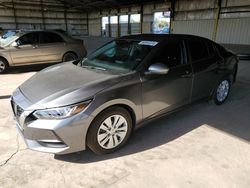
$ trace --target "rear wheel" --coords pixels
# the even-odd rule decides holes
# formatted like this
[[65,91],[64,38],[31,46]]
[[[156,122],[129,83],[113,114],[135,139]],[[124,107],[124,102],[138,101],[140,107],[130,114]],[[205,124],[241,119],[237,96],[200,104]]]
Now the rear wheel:
[[216,105],[220,105],[224,103],[228,97],[231,87],[231,83],[229,78],[224,78],[226,79],[223,79],[219,82],[215,88],[213,95],[213,101]]
[[132,131],[132,120],[130,115],[128,111],[121,107],[116,106],[118,107],[112,107],[104,111],[97,116],[91,125],[88,132],[87,137],[87,144],[90,149],[97,154],[105,154],[113,152],[121,147],[126,143],[130,136]]
[[63,58],[63,62],[72,61],[77,59],[77,58],[76,54],[72,53],[73,52],[69,52],[65,54],[64,54]]
[[7,61],[5,59],[1,58],[0,59],[0,73],[2,73],[6,72],[9,66]]

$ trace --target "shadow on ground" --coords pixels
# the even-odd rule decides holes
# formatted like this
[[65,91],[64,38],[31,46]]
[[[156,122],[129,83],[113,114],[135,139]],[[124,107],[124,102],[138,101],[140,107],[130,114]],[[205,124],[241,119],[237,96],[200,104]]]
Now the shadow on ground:
[[114,153],[100,156],[96,155],[89,150],[72,154],[62,155],[55,155],[55,159],[69,162],[80,163],[89,163],[111,159],[133,154],[154,148],[167,143],[205,124],[219,130],[224,132],[225,134],[229,134],[237,138],[246,142],[250,142],[250,134],[249,136],[250,128],[247,118],[249,115],[250,97],[250,85],[238,82],[234,86],[228,102],[220,106],[213,105],[203,101],[189,106],[182,110],[149,123],[142,128],[134,132],[130,140],[125,147]]

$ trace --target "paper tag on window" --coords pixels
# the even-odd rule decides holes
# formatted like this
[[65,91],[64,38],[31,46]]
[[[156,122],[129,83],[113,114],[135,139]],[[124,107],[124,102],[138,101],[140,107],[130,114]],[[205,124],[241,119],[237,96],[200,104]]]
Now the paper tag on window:
[[140,44],[138,45],[146,45],[151,46],[155,46],[159,43],[155,41],[142,41],[138,43]]

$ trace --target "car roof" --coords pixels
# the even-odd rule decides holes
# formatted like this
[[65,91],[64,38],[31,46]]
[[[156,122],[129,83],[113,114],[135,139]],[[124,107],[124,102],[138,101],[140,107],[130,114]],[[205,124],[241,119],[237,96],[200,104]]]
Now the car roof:
[[176,39],[180,40],[185,39],[198,39],[207,40],[211,41],[209,39],[202,37],[193,35],[183,34],[139,34],[135,35],[132,35],[124,36],[117,39],[132,40],[146,40],[155,41],[159,42],[172,39]]
[[17,31],[16,36],[20,37],[25,34],[36,32],[44,32],[55,33],[61,36],[61,38],[62,36],[64,40],[68,41],[72,41],[74,39],[70,36],[66,34],[68,33],[56,30],[18,30],[18,33]]

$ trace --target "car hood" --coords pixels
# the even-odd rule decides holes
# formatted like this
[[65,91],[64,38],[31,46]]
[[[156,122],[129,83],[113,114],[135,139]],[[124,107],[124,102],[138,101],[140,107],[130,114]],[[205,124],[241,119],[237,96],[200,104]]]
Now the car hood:
[[93,70],[80,67],[75,65],[71,62],[72,63],[65,63],[53,66],[45,69],[36,74],[28,80],[22,84],[19,88],[22,93],[31,103],[38,105],[44,108],[63,106],[80,102],[82,101],[91,99],[95,94],[115,84],[119,81],[122,76],[118,74],[113,74],[107,71]]

